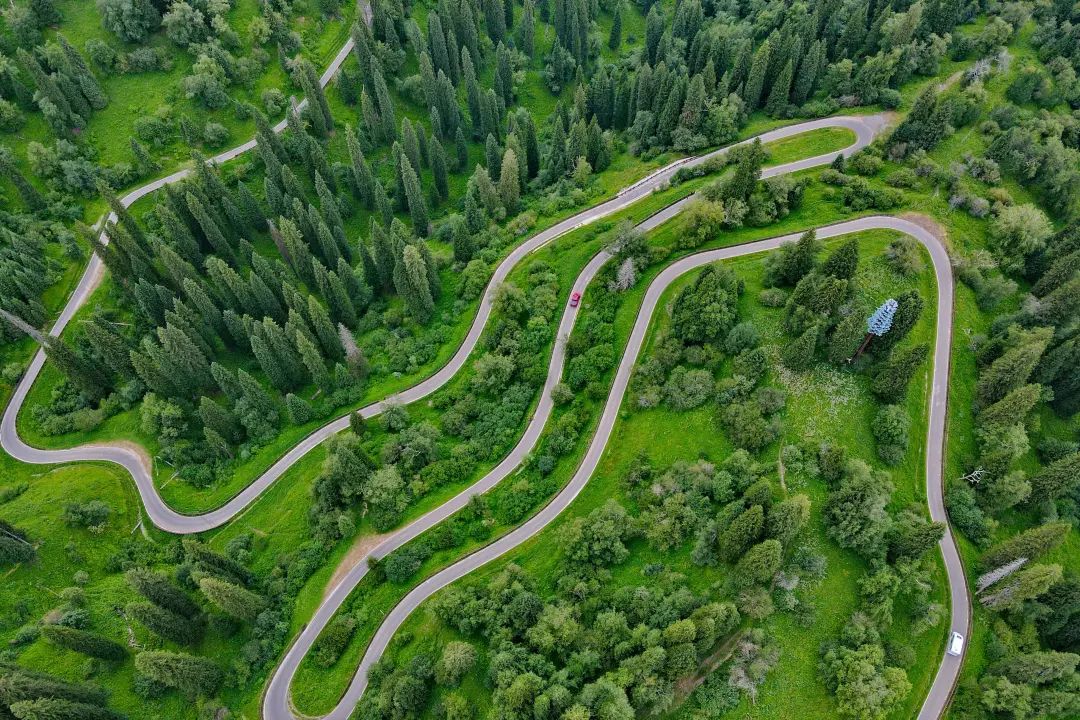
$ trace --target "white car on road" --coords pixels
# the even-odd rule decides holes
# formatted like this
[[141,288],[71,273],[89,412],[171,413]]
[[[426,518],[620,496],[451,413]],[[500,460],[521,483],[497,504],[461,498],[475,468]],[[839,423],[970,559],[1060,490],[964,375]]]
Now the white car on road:
[[947,654],[953,656],[959,656],[962,654],[964,643],[964,636],[957,632],[952,632],[949,641],[947,648]]

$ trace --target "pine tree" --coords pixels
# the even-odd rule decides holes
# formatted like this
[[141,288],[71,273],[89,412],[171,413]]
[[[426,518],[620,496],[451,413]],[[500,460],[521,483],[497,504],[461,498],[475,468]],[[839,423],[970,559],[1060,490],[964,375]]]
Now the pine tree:
[[353,411],[350,415],[349,422],[352,433],[358,437],[363,437],[366,431],[366,424],[365,420],[359,411]]
[[200,388],[209,386],[213,380],[209,370],[209,362],[203,351],[185,331],[171,322],[167,322],[165,326],[157,328],[157,334],[165,357],[169,358],[174,380],[191,395]]
[[820,328],[816,325],[812,325],[795,340],[784,347],[781,354],[781,358],[785,366],[794,370],[804,370],[808,368],[814,363],[817,344],[820,336]]
[[517,29],[517,48],[529,58],[533,57],[535,50],[535,9],[532,0],[525,0],[521,21]]
[[201,612],[198,606],[181,590],[170,582],[164,574],[156,572],[143,568],[136,568],[125,572],[125,578],[128,584],[137,592],[151,602],[175,614],[188,619],[196,618]]
[[492,134],[488,134],[485,145],[485,164],[488,174],[493,181],[498,182],[501,167],[501,161],[502,153],[498,143]]
[[725,197],[747,201],[756,188],[761,175],[761,169],[764,163],[765,152],[758,137],[752,143],[746,146],[740,152],[734,173],[725,188]]
[[269,395],[255,379],[241,368],[237,373],[237,380],[242,393],[235,406],[236,413],[251,438],[258,441],[273,435],[278,419],[278,411]]
[[[820,244],[817,240],[815,230],[805,232],[795,243],[784,243],[776,254],[770,257],[770,261],[767,267],[767,280],[770,285],[789,286],[797,285],[799,281],[814,269],[816,262],[816,256],[820,248]],[[862,324],[860,319],[860,328]]]
[[609,49],[616,50],[621,46],[622,40],[622,2],[616,4],[613,13],[613,22],[609,33],[608,44]]
[[402,148],[406,156],[414,170],[421,167],[421,162],[419,144],[416,133],[411,122],[408,118],[404,118],[402,122]]
[[290,423],[294,425],[303,425],[310,421],[313,417],[313,413],[310,404],[305,400],[292,393],[288,393],[285,398],[287,412]]
[[835,364],[844,364],[854,356],[865,338],[865,327],[864,318],[857,312],[853,311],[843,317],[834,329],[830,338],[828,353],[829,361]]
[[153,173],[160,169],[160,165],[151,157],[146,149],[135,137],[130,137],[130,146],[135,160],[135,164],[140,175],[145,176]]
[[286,251],[283,258],[289,265],[300,279],[309,285],[314,284],[314,277],[311,271],[313,258],[307,244],[304,240],[297,225],[290,219],[281,216],[279,220],[279,227],[282,243]]
[[391,241],[385,229],[372,219],[371,225],[370,239],[372,246],[372,253],[377,272],[378,285],[385,291],[389,291],[393,286],[393,271],[396,264],[396,260]]
[[1009,392],[1026,384],[1042,356],[1053,332],[1048,328],[1038,328],[1026,334],[1018,344],[1007,351],[987,368],[981,370],[977,384],[975,403],[977,408],[986,407],[1006,396]]
[[446,201],[449,196],[449,184],[447,162],[445,151],[441,143],[437,137],[433,137],[430,145],[431,165],[436,192],[440,201]]
[[748,112],[752,112],[760,106],[761,97],[770,60],[771,50],[770,40],[766,39],[754,54],[743,93],[743,99],[746,103]]
[[47,357],[79,390],[82,394],[92,401],[96,401],[108,394],[109,382],[100,369],[77,354],[60,338],[50,335],[45,335],[42,346]]
[[889,140],[889,147],[900,148],[909,153],[918,149],[929,150],[936,146],[945,136],[949,128],[949,108],[939,102],[937,86],[931,83],[916,99],[910,112],[893,132]]
[[503,40],[506,33],[505,12],[501,0],[481,0],[488,34],[493,43],[498,43]]
[[859,250],[858,241],[852,238],[841,245],[833,251],[821,266],[820,273],[843,279],[853,279],[858,269],[859,257]]
[[234,414],[210,398],[201,396],[199,406],[199,416],[204,426],[211,428],[229,442],[237,442],[240,437],[238,422]]
[[285,265],[280,259],[271,260],[253,251],[251,256],[253,275],[258,276],[267,289],[272,293],[275,302],[284,299],[285,287],[288,282],[289,274]]
[[145,280],[139,280],[135,288],[134,295],[138,308],[141,312],[143,317],[150,321],[151,325],[159,325],[164,322],[165,302],[163,294],[157,291],[157,286]]
[[131,214],[129,210],[108,184],[103,181],[99,181],[98,190],[108,205],[112,213],[116,216],[115,223],[122,227],[140,247],[147,247],[149,243],[142,229]]
[[221,338],[213,327],[205,322],[199,312],[193,305],[178,297],[174,297],[172,310],[166,312],[165,316],[166,320],[181,328],[199,347],[205,355],[210,356],[214,354],[217,343]]
[[350,327],[356,327],[358,320],[355,307],[343,282],[336,272],[331,271],[327,275],[328,288],[325,296],[331,308],[332,314],[337,321],[344,323]]
[[124,646],[100,635],[75,628],[58,625],[44,625],[42,629],[42,634],[51,644],[93,657],[108,660],[119,660],[125,658],[127,653]]
[[471,2],[462,2],[456,12],[450,12],[455,19],[454,36],[458,41],[456,46],[448,43],[448,51],[458,53],[458,60],[459,76],[455,84],[465,77],[465,68],[467,61],[474,64],[480,60],[479,34]]
[[3,148],[0,148],[0,171],[15,184],[17,190],[23,201],[32,212],[39,213],[47,207],[47,202],[42,194],[31,184],[14,164],[14,158],[12,154],[3,152]]
[[[287,154],[281,139],[275,131],[266,117],[261,111],[251,106],[252,115],[255,121],[257,132],[256,134],[258,145],[264,147],[270,151],[277,161],[279,165],[287,159]],[[265,158],[265,155],[260,155]]]
[[508,148],[503,155],[499,183],[499,193],[508,216],[517,212],[520,195],[518,162],[513,149]]
[[[42,27],[52,26],[60,24],[63,18],[59,10],[55,7],[54,0],[30,0],[29,4],[29,8],[39,26]],[[64,37],[58,33],[56,37],[61,38]]]
[[483,125],[481,92],[472,62],[466,54],[463,59],[463,75],[466,88],[466,97],[472,130],[472,137],[477,138],[482,137],[482,129]]
[[789,95],[794,73],[793,62],[790,58],[774,81],[765,105],[765,112],[769,115],[775,117],[781,116],[787,108]]
[[1058,547],[1063,543],[1069,534],[1070,526],[1067,522],[1057,521],[1030,528],[1019,533],[995,545],[985,552],[980,562],[983,568],[990,569],[998,568],[1021,558],[1035,560]]
[[1053,462],[1031,478],[1031,499],[1038,501],[1054,500],[1069,494],[1080,485],[1080,453],[1075,452],[1070,455]]
[[467,167],[469,159],[468,152],[468,147],[465,138],[463,129],[459,126],[455,134],[455,144],[456,162],[455,171],[460,173]]
[[19,720],[124,720],[125,717],[102,706],[75,702],[58,698],[40,697],[32,700],[24,700],[11,703],[9,707],[11,715]]
[[425,273],[427,278],[430,293],[433,299],[437,300],[441,296],[442,288],[441,281],[438,274],[437,264],[428,244],[420,239],[415,242],[424,262]]
[[126,615],[138,621],[152,632],[162,638],[182,644],[192,644],[198,640],[200,627],[188,618],[183,617],[155,604],[148,602],[138,602],[128,604],[125,609]]
[[185,295],[191,300],[204,322],[210,326],[218,335],[224,339],[226,330],[221,311],[213,300],[200,284],[187,277],[182,284]]
[[399,158],[401,162],[401,179],[414,230],[422,237],[426,237],[430,231],[430,223],[427,206],[415,171],[409,159],[399,149]]
[[335,270],[336,275],[340,279],[349,299],[358,312],[361,312],[371,298],[371,289],[367,285],[365,280],[362,267],[355,269],[344,260],[340,259]]
[[305,58],[299,57],[294,61],[295,72],[294,77],[302,88],[307,99],[309,112],[307,113],[312,122],[312,127],[319,136],[324,136],[333,130],[334,122],[325,93],[314,68]]
[[303,333],[297,333],[294,339],[298,352],[314,383],[324,394],[328,394],[334,390],[331,375],[319,350]]
[[[324,225],[330,232],[335,246],[334,254],[337,258],[344,254],[346,259],[351,259],[351,251],[348,244],[343,219],[336,199],[327,185],[323,180],[320,173],[316,173],[315,182],[316,191],[320,200],[319,215]],[[313,206],[309,205],[309,216],[314,210]]]
[[507,106],[512,104],[514,95],[513,78],[513,72],[509,50],[503,43],[499,43],[496,56],[497,60],[495,79],[495,89],[497,94]]
[[[211,373],[222,392],[234,403],[242,397],[243,391],[237,379],[236,375],[218,363],[215,362],[211,364]],[[177,612],[182,612],[176,608],[170,606],[166,606]],[[148,597],[156,602],[158,601]]]
[[886,334],[875,341],[875,351],[880,354],[888,351],[904,339],[914,327],[921,315],[924,302],[917,290],[908,290],[896,298],[897,307],[889,330]]
[[155,681],[180,690],[190,696],[212,696],[220,685],[224,677],[222,670],[212,661],[204,657],[166,651],[144,651],[137,655],[135,661],[135,669],[141,674]]
[[880,337],[888,333],[891,329],[894,317],[898,307],[898,302],[894,299],[890,298],[877,308],[867,321],[867,329],[869,334]]
[[660,3],[655,3],[650,7],[646,20],[646,41],[645,46],[646,54],[650,65],[655,65],[659,59],[658,54],[659,46],[664,32],[665,22]]
[[928,355],[928,345],[920,344],[903,349],[896,349],[891,352],[887,360],[875,374],[871,383],[871,391],[884,402],[888,404],[902,403],[906,395],[911,380]]
[[315,334],[325,355],[333,360],[339,359],[345,354],[340,339],[324,306],[313,296],[308,295],[308,315]]
[[324,146],[312,136],[308,135],[307,138],[306,158],[307,162],[305,164],[308,176],[314,181],[316,175],[321,174],[331,189],[335,189],[335,182]]
[[234,233],[239,233],[246,227],[246,221],[214,165],[198,151],[194,150],[191,155],[196,172],[198,188],[191,188],[197,192],[201,189],[200,199],[204,201],[207,199],[223,213]]
[[198,584],[200,589],[210,602],[227,614],[237,619],[252,622],[256,619],[266,604],[263,597],[240,586],[217,577],[205,576],[199,579]]
[[363,153],[355,133],[349,128],[346,137],[351,163],[351,168],[357,196],[368,210],[373,209],[375,200],[374,189],[375,180],[370,166]]
[[418,248],[413,245],[409,245],[404,248],[402,265],[400,269],[402,280],[398,285],[399,292],[405,301],[410,313],[416,318],[418,322],[425,323],[430,319],[434,309],[434,302],[431,292],[427,274],[427,268]]
[[272,318],[263,318],[261,325],[263,336],[279,363],[281,368],[287,375],[289,387],[299,386],[304,382],[306,375],[302,360],[282,328]]
[[124,339],[112,328],[110,323],[103,318],[95,317],[86,321],[83,326],[86,337],[96,352],[112,372],[122,378],[128,377],[132,371],[128,346]]
[[319,211],[313,205],[309,205],[307,214],[309,223],[314,230],[316,242],[320,256],[327,266],[335,266],[341,257],[338,244]]
[[794,84],[792,90],[792,102],[797,105],[801,105],[812,96],[820,73],[826,64],[825,43],[819,39],[814,41],[806,55],[799,64],[797,73],[794,77]]
[[205,263],[205,267],[213,288],[221,303],[240,313],[258,314],[258,306],[248,286],[236,270],[223,262],[220,258],[211,256]]
[[55,117],[60,125],[58,134],[64,134],[73,127],[79,129],[85,127],[85,119],[76,113],[52,76],[46,73],[34,55],[19,47],[16,52],[19,62],[33,79],[38,92],[35,95],[35,100],[43,113],[49,105],[45,103],[51,104]]
[[103,706],[107,700],[107,694],[98,687],[86,684],[75,684],[63,681],[48,674],[37,672],[12,664],[5,664],[4,674],[0,681],[0,704],[8,705],[20,702],[46,698],[65,700],[69,702],[93,706]]
[[446,43],[446,33],[442,24],[442,19],[437,11],[428,14],[428,31],[427,36],[429,53],[435,69],[449,73],[450,69],[449,54],[451,50]]
[[1041,385],[1033,384],[1028,384],[1011,391],[1000,400],[980,411],[977,417],[978,425],[984,428],[1000,425],[1009,425],[1019,422],[1023,422],[1036,405],[1043,397],[1044,391]]
[[303,314],[294,308],[290,308],[288,314],[288,318],[284,326],[284,331],[287,337],[291,338],[295,338],[298,333],[304,335],[310,342],[315,342],[315,337],[308,323]]
[[393,208],[382,182],[375,182],[375,204],[376,216],[381,219],[383,224],[389,224],[393,218]]
[[186,200],[189,210],[195,218],[203,232],[204,236],[219,256],[234,267],[240,265],[235,252],[217,223],[207,211],[198,198],[189,191],[186,195]]
[[250,339],[251,350],[260,366],[266,374],[272,385],[281,390],[288,390],[292,385],[289,376],[279,364],[278,359],[266,339],[260,335],[253,334]]
[[394,107],[384,78],[381,72],[376,70],[374,74],[375,92],[375,100],[378,110],[383,139],[388,142],[393,141],[396,135],[397,122]]
[[703,77],[699,72],[691,80],[682,107],[679,119],[679,126],[688,130],[692,133],[698,133],[705,119],[705,114],[707,110],[707,94]]
[[242,221],[247,229],[251,231],[261,231],[265,229],[267,220],[256,198],[247,185],[242,182],[237,182],[235,194]]

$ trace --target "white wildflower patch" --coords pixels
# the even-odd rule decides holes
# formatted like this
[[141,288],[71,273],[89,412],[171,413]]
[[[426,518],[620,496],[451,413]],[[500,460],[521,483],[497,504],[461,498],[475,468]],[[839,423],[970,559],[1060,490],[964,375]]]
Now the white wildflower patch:
[[[796,428],[805,439],[829,436],[829,425],[822,420],[844,421],[847,413],[858,398],[860,391],[855,375],[851,372],[822,363],[816,363],[807,371],[794,371],[786,367],[780,360],[780,347],[773,345],[766,348],[770,361],[770,365],[778,380],[789,393],[789,407],[797,404],[806,411],[799,414],[813,420],[813,426],[804,428]],[[789,423],[795,414],[788,412]]]

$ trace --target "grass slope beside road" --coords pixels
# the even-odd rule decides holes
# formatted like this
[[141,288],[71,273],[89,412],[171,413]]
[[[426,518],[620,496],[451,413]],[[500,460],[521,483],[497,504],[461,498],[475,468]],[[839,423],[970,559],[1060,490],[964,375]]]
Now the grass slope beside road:
[[[721,461],[732,449],[707,408],[680,413],[662,408],[628,413],[625,408],[598,471],[570,508],[543,532],[464,582],[483,582],[512,562],[522,566],[549,593],[553,588],[561,555],[559,529],[614,497],[632,510],[621,479],[637,453],[644,450],[659,468],[677,459]],[[849,615],[858,593],[854,580],[866,570],[863,561],[826,540],[820,514],[825,490],[788,476],[789,490],[808,493],[813,501],[812,518],[808,534],[814,547],[827,555],[830,571],[823,584],[809,592],[807,599],[818,607],[817,621],[811,629],[799,627],[792,617],[777,613],[766,624],[782,648],[780,664],[773,670],[756,705],[743,704],[729,716],[786,717],[807,713],[823,717],[835,711],[831,698],[817,679],[817,648],[821,641],[834,637]],[[875,402],[867,395],[865,378],[851,377],[849,373],[820,367],[805,377],[794,378],[790,385],[784,441],[834,438],[853,448],[873,448],[868,423],[845,423],[849,415],[872,415]],[[912,342],[933,337],[933,277],[925,271],[914,284],[896,278],[873,253],[883,250],[891,233],[860,233],[865,265],[859,276],[863,290],[873,298],[913,286],[932,300],[912,337]],[[701,592],[725,576],[722,570],[691,565],[688,545],[668,556],[652,551],[642,539],[631,544],[631,560],[613,570],[614,583],[641,583],[643,567],[660,562],[685,573],[691,587]],[[779,327],[779,311],[759,307],[753,298],[760,287],[762,256],[750,256],[729,262],[748,283],[741,303],[742,317],[753,320],[763,330],[766,345],[783,342]],[[417,644],[430,648],[436,642],[456,638],[456,634],[434,618],[429,601],[405,623],[394,644],[406,661]],[[930,631],[916,640],[918,663],[910,670],[915,688],[895,718],[909,717],[919,705],[935,671],[942,632]],[[898,489],[894,504],[925,503],[921,443],[913,443],[902,465],[892,470]],[[928,369],[908,402],[918,408],[911,434],[925,433]],[[483,684],[484,657],[476,674],[462,687],[472,705],[486,709],[490,692]],[[821,419],[821,396],[838,390],[842,382],[844,411]],[[649,244],[662,243],[678,230],[675,222],[653,234]],[[692,281],[692,272],[667,291],[660,307],[669,307],[680,286]],[[909,640],[900,611],[892,640]],[[667,325],[666,314],[660,313],[649,330],[651,339]],[[936,577],[937,601],[947,602],[940,567]],[[764,462],[776,457],[777,446],[760,453]],[[675,717],[697,717],[689,705]],[[632,293],[642,288],[649,278],[644,276]],[[872,453],[855,453],[873,462]],[[624,305],[627,310],[638,307],[632,300]]]

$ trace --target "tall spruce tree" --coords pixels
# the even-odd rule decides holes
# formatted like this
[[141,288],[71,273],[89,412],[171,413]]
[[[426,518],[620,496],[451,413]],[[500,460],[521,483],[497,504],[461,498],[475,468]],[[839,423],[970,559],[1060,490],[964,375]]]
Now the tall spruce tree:
[[136,655],[135,668],[141,674],[168,687],[176,688],[192,696],[212,696],[224,678],[224,672],[211,660],[204,657],[166,651],[145,651]]
[[201,613],[200,607],[162,573],[143,568],[136,568],[125,572],[125,578],[128,584],[137,592],[149,601],[168,610],[173,613],[188,619],[195,618]]
[[760,107],[761,98],[771,57],[771,47],[770,40],[766,39],[754,54],[742,96],[750,112]]
[[438,137],[433,137],[430,144],[431,164],[434,184],[438,198],[442,201],[446,201],[449,196],[449,183],[447,161],[446,153]]
[[48,358],[79,390],[82,394],[92,401],[96,401],[102,398],[108,392],[109,386],[108,380],[99,368],[76,353],[62,339],[52,335],[45,335],[43,341],[42,346]]

